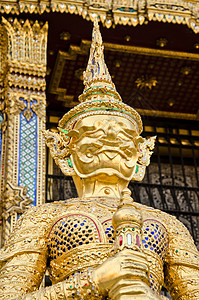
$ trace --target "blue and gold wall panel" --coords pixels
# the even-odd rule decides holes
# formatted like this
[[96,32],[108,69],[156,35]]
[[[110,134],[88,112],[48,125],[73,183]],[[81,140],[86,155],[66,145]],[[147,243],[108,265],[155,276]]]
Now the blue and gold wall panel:
[[7,20],[3,17],[1,24],[7,38],[5,42],[4,56],[6,59],[1,59],[3,51],[0,46],[0,70],[3,65],[2,62],[6,62],[4,76],[0,82],[2,88],[4,103],[2,114],[0,112],[0,124],[2,121],[2,116],[5,116],[3,123],[2,130],[0,129],[1,183],[1,195],[3,206],[0,205],[0,209],[2,208],[2,229],[3,233],[0,238],[0,244],[3,244],[13,229],[18,218],[31,205],[39,205],[45,203],[45,144],[43,134],[45,128],[46,116],[46,80],[45,82],[47,59],[47,46],[48,24],[40,24],[37,20],[33,23],[27,19],[23,20],[15,18]]
[[19,168],[18,181],[18,185],[27,188],[27,195],[33,202],[35,206],[37,202],[37,195],[36,191],[37,187],[37,117],[34,112],[32,118],[28,121],[25,117],[21,111],[20,116],[19,141]]

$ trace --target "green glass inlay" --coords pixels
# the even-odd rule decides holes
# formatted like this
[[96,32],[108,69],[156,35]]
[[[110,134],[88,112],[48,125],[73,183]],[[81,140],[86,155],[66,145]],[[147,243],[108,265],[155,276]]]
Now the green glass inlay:
[[92,87],[91,87],[85,90],[85,92],[86,92],[92,89],[97,88],[102,88],[104,86],[94,86]]
[[[85,112],[95,110],[99,110],[103,109],[108,110],[113,110],[122,112],[128,115],[132,118],[137,122],[134,116],[129,113],[126,111],[112,107],[98,107],[96,108],[92,108],[85,110],[82,111],[77,113],[67,120],[67,122],[62,126],[65,126],[71,119],[80,114],[83,114]],[[94,100],[96,101],[91,101],[93,102],[104,101],[109,102],[106,100]],[[118,101],[117,103],[119,103]]]
[[[94,100],[91,102],[109,102],[109,100]],[[121,103],[121,101],[111,100],[111,102],[120,103]]]
[[91,95],[100,94],[104,94],[105,93],[112,96],[116,96],[114,94],[106,92],[102,92],[98,91],[100,92],[94,92],[89,94],[82,98],[84,99]]
[[61,131],[65,133],[66,135],[68,132],[68,131],[60,128],[59,127],[60,131]]
[[137,164],[136,167],[135,173],[137,173],[139,168],[139,166]]
[[68,159],[67,160],[69,167],[73,168],[71,167],[73,167],[71,159],[70,158]]

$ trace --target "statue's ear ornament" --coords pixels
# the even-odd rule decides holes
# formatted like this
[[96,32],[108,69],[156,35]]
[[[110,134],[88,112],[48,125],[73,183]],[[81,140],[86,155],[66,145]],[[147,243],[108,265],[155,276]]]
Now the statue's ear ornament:
[[65,175],[70,176],[74,175],[76,174],[73,168],[73,166],[70,158],[69,145],[69,139],[66,135],[66,132],[62,132],[58,133],[49,131],[50,130],[46,130],[44,131],[44,135],[46,142],[46,143],[50,150],[50,153],[55,162]]
[[137,141],[138,142],[137,146],[139,155],[138,162],[137,162],[135,167],[134,172],[132,179],[137,181],[141,181],[144,177],[146,168],[150,163],[150,158],[153,152],[152,150],[154,149],[155,144],[156,136],[155,136],[148,138],[149,139],[145,138],[139,137]]

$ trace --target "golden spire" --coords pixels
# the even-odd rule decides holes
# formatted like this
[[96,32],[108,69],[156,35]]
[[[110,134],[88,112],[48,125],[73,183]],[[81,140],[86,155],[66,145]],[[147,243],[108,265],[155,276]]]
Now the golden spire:
[[93,26],[92,41],[90,50],[90,54],[87,67],[83,74],[84,83],[85,87],[82,95],[80,95],[79,100],[82,102],[90,100],[90,96],[92,91],[92,95],[97,94],[101,94],[100,98],[104,97],[104,95],[109,95],[110,92],[112,97],[114,93],[114,98],[121,101],[121,98],[117,91],[110,75],[106,64],[104,58],[104,48],[97,17],[95,18]]
[[104,48],[102,39],[97,18],[95,18],[92,36],[92,41],[90,50],[90,54],[88,64],[86,70],[83,75],[85,88],[86,90],[93,81],[97,81],[102,79],[105,81],[112,83],[113,87],[115,87],[113,83],[112,82],[108,69],[104,60]]

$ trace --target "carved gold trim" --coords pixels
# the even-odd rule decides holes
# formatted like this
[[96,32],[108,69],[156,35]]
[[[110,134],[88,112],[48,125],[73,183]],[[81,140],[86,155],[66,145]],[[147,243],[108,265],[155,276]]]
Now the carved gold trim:
[[199,33],[199,22],[198,18],[199,8],[199,3],[195,0],[145,0],[136,1],[128,0],[125,1],[121,0],[111,0],[113,1],[105,0],[80,0],[76,1],[72,0],[40,0],[42,1],[31,0],[27,1],[23,0],[18,1],[14,0],[1,0],[0,9],[1,13],[11,14],[30,13],[35,13],[42,14],[45,12],[57,12],[74,14],[82,16],[84,19],[94,21],[96,15],[98,15],[102,23],[108,28],[115,24],[130,25],[134,26],[141,25],[145,22],[151,21],[155,21],[186,25],[196,33]]
[[18,91],[17,93],[12,91],[13,90],[9,90],[9,97],[10,103],[8,104],[7,102],[8,107],[6,110],[7,113],[13,115],[18,115],[22,112],[28,122],[32,117],[34,112],[38,117],[42,119],[45,118],[45,110],[46,104],[44,95],[38,96],[38,95],[33,93],[33,91],[31,94],[26,91]]
[[105,49],[112,51],[122,51],[122,52],[138,54],[143,55],[157,56],[161,57],[177,59],[184,59],[188,60],[199,61],[199,54],[185,52],[173,51],[156,49],[140,47],[133,46],[117,45],[119,44],[104,43]]
[[6,191],[4,197],[10,201],[6,201],[5,206],[6,210],[3,216],[7,218],[13,214],[13,212],[23,213],[25,209],[27,209],[29,204],[33,201],[27,197],[26,194],[26,188],[18,186],[14,186],[10,183],[8,182]]
[[43,72],[43,78],[45,75],[47,60],[46,49],[47,51],[47,39],[48,23],[45,23],[42,27],[37,20],[32,25],[29,20],[23,21],[24,20],[19,21],[18,19],[11,20],[9,21],[2,17],[2,24],[5,28],[7,32],[8,36],[8,58],[12,68],[16,69],[22,73],[29,74],[37,75],[38,71]]

